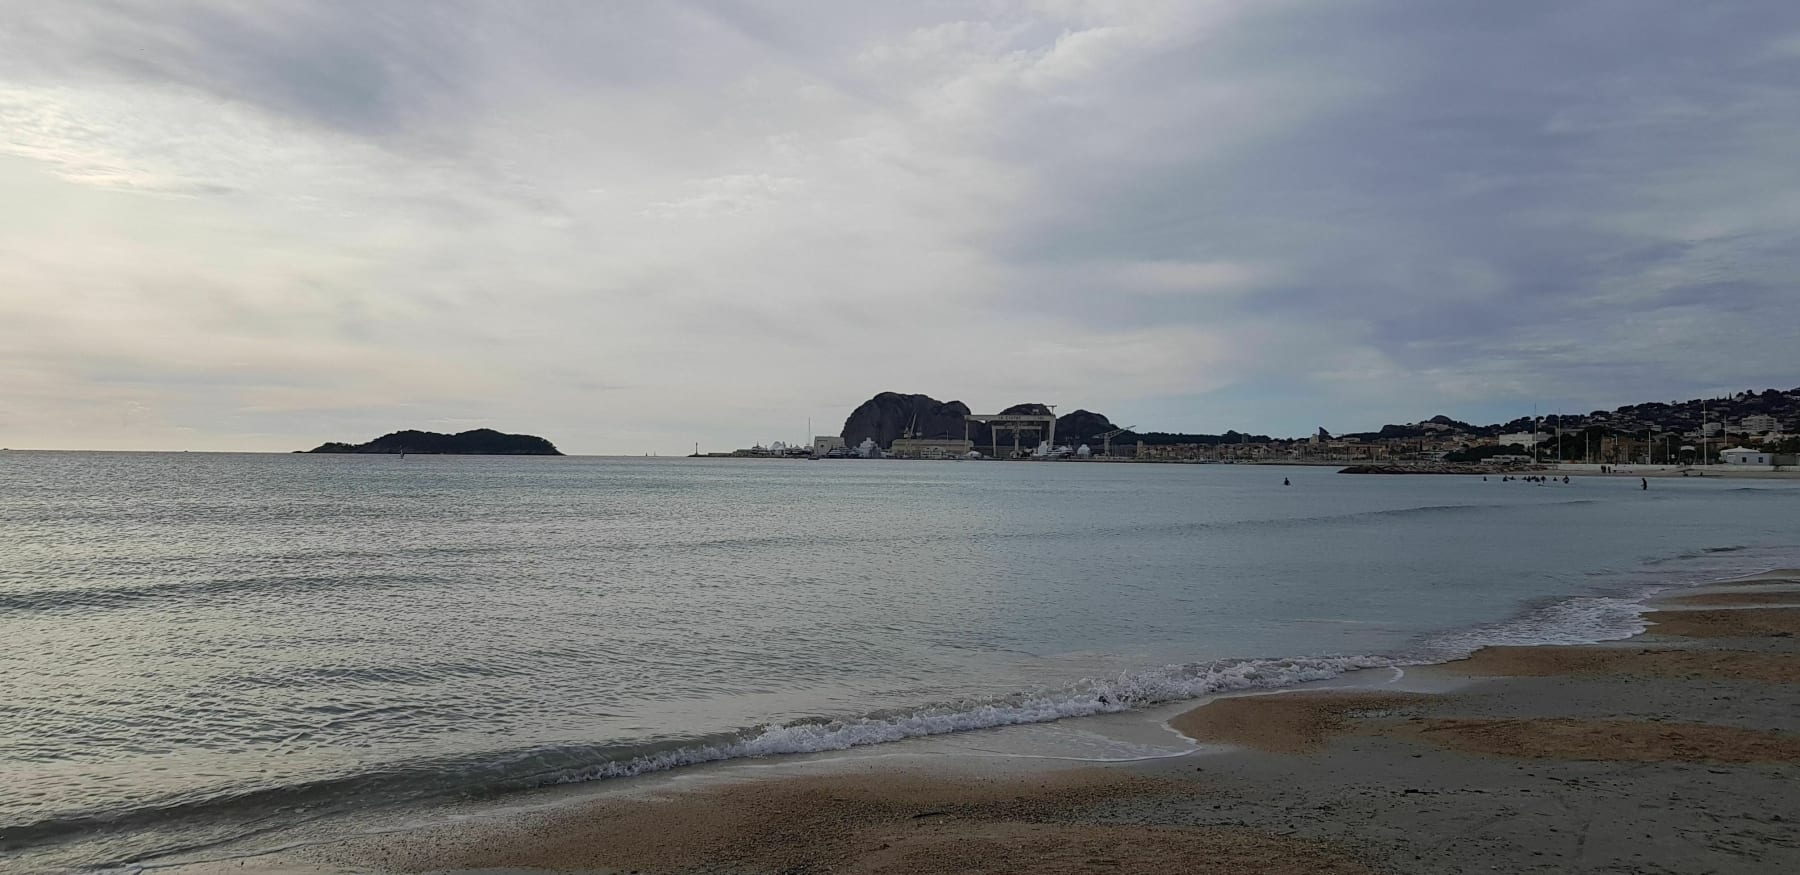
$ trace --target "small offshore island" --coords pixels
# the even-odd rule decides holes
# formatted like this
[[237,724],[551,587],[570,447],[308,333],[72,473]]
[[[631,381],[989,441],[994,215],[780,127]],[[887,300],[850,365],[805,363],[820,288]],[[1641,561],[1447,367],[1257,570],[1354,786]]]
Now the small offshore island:
[[484,428],[451,434],[414,430],[396,431],[362,444],[328,442],[312,450],[299,452],[337,454],[409,454],[498,455],[563,455],[550,441],[534,435],[510,434]]

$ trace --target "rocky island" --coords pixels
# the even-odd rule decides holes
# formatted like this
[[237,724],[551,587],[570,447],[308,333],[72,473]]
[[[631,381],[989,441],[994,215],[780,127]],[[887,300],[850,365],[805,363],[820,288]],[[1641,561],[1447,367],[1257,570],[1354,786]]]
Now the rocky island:
[[405,454],[516,455],[563,455],[550,441],[538,436],[506,433],[483,428],[452,434],[413,430],[396,431],[362,444],[328,442],[307,452],[347,454]]

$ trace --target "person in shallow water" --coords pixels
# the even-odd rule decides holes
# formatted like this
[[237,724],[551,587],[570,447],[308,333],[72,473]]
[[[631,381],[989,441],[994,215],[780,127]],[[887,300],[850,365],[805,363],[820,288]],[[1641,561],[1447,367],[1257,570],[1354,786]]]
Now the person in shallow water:
[[1283,486],[1290,486],[1291,484],[1289,478],[1284,477]]
[[1640,477],[1641,485],[1641,489],[1647,491],[1648,486],[1647,482],[1647,478]]

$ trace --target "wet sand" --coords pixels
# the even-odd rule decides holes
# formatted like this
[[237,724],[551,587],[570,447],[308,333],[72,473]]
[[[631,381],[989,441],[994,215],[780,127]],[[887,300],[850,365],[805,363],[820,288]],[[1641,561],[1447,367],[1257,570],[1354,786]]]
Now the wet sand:
[[1800,607],[1788,608],[1728,609],[1722,610],[1665,610],[1646,613],[1643,618],[1652,625],[1649,632],[1661,636],[1678,636],[1692,638],[1792,637],[1800,633]]
[[1664,603],[1671,606],[1722,607],[1755,606],[1774,606],[1783,605],[1800,607],[1800,590],[1776,590],[1759,592],[1714,592],[1671,598]]
[[1752,584],[1771,583],[1800,585],[1800,569],[1774,569],[1762,573],[1721,581],[1725,584]]
[[1773,683],[1800,683],[1800,653],[1748,653],[1735,651],[1607,646],[1561,646],[1557,647],[1494,647],[1485,649],[1467,659],[1446,664],[1439,671],[1475,677],[1618,677],[1745,680]]
[[1279,694],[1221,699],[1185,713],[1169,721],[1171,727],[1195,740],[1230,744],[1266,751],[1288,753],[1312,752],[1324,748],[1332,738],[1348,730],[1354,721],[1402,709],[1415,709],[1424,705],[1431,697],[1409,694],[1336,691]]
[[1377,730],[1384,734],[1417,739],[1463,752],[1517,757],[1628,762],[1657,762],[1800,763],[1800,734],[1696,723],[1558,718],[1514,719],[1450,719],[1424,719]]
[[1496,871],[1789,873],[1800,866],[1800,639],[1790,635],[1800,611],[1775,607],[1691,611],[1663,604],[1649,632],[1631,641],[1589,646],[1491,648],[1461,662],[1411,672],[1461,683],[1449,694],[1412,693],[1382,686],[1390,673],[1370,672],[1366,689],[1301,691],[1218,699],[1173,717],[1168,725],[1197,741],[1195,753],[1171,759],[1071,768],[1031,763],[973,772],[953,757],[901,767],[879,762],[840,772],[681,786],[476,822],[445,822],[414,832],[328,843],[263,863],[386,872],[852,872],[1123,872],[1316,873]]
[[1119,823],[1084,814],[1131,801],[1186,792],[1186,786],[1124,770],[1076,770],[1036,775],[986,778],[892,771],[743,783],[646,799],[589,806],[545,817],[531,824],[427,833],[380,842],[373,856],[352,853],[343,861],[405,872],[449,870],[823,872],[892,873],[951,871],[978,873],[1124,871],[1157,872],[1360,873],[1368,870],[1324,843],[1300,841],[1235,827],[1192,827]]

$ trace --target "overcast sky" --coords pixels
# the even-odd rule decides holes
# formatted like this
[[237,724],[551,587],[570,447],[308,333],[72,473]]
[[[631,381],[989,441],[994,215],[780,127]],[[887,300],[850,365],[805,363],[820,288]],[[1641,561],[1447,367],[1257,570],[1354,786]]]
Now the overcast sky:
[[0,445],[16,447],[287,450],[407,428],[495,427],[544,435],[573,453],[711,450],[836,431],[852,407],[879,390],[927,393],[987,410],[1026,400],[1093,409],[1144,429],[1292,433],[1361,429],[1443,413],[1478,421],[1800,383],[1800,3],[1773,2],[1267,2],[273,2],[0,0]]

